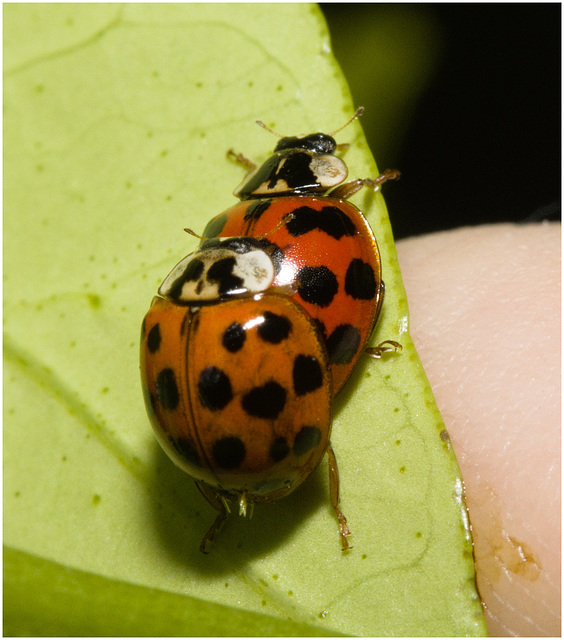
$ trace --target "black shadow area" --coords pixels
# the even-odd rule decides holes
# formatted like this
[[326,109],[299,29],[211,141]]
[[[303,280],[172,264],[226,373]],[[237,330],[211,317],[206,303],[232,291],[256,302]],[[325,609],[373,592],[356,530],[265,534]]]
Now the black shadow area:
[[[223,528],[218,533],[209,553],[204,555],[199,550],[200,541],[218,514],[202,496],[191,478],[175,466],[155,441],[154,445],[150,499],[148,507],[152,512],[153,524],[159,540],[174,563],[181,563],[206,575],[224,575],[242,567],[251,560],[266,556],[296,533],[300,526],[319,509],[331,509],[325,477],[328,473],[327,458],[323,458],[319,466],[304,483],[291,494],[278,501],[256,505],[251,518],[238,516],[235,504]],[[338,544],[338,527],[335,520],[335,528],[327,533],[335,536],[335,543]]]

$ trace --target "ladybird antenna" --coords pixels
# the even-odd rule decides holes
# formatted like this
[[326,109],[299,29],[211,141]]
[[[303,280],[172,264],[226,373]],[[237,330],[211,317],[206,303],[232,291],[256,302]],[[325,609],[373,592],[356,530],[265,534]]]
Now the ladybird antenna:
[[333,137],[339,132],[345,128],[355,120],[362,116],[365,107],[361,106],[359,107],[358,107],[354,114],[346,123],[336,130],[329,134],[332,138]]
[[[343,125],[328,135],[333,137],[339,132],[345,128],[355,120],[361,116],[364,111],[364,106],[359,106],[351,118]],[[260,120],[257,120],[256,123],[264,129],[268,131],[272,134],[280,138],[284,138],[285,136],[275,131]]]
[[198,234],[191,229],[187,228],[185,228],[184,231],[190,235],[197,238],[201,240],[206,240],[207,238]]
[[257,120],[256,123],[264,129],[268,131],[272,134],[280,138],[284,138],[285,136],[281,134],[280,134],[269,127],[263,122],[261,120]]

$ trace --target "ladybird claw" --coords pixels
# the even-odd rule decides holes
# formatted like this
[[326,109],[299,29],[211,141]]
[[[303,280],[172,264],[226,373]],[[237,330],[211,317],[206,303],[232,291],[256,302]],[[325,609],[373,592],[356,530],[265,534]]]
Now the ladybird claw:
[[352,549],[347,539],[351,534],[346,518],[339,507],[339,479],[337,463],[335,455],[330,443],[327,450],[329,465],[329,479],[331,503],[338,521],[341,540],[342,552]]
[[366,348],[365,353],[370,356],[376,358],[380,358],[386,353],[401,351],[403,349],[402,345],[398,342],[393,340],[385,340],[379,344],[374,347]]
[[227,157],[238,163],[242,165],[247,169],[249,173],[253,171],[256,167],[256,164],[251,160],[245,156],[241,153],[237,153],[232,149],[227,150]]
[[376,191],[380,190],[381,185],[390,180],[396,180],[400,178],[401,174],[399,170],[393,169],[386,169],[383,173],[373,179],[369,178],[352,180],[338,186],[330,192],[330,196],[338,199],[345,200],[349,198],[365,186]]
[[210,552],[207,548],[208,543],[213,543],[215,536],[216,532],[221,528],[227,517],[227,513],[224,511],[218,515],[209,529],[203,538],[200,544],[199,548],[200,552],[204,554],[208,554]]
[[204,554],[208,554],[207,545],[213,542],[215,535],[223,525],[229,512],[229,506],[225,498],[214,490],[213,488],[196,481],[195,484],[203,496],[218,513],[214,521],[206,533],[201,542],[199,548],[200,552]]
[[341,538],[342,552],[348,551],[353,548],[348,542],[347,538],[352,535],[347,523],[347,521],[344,515],[340,510],[341,509],[336,508],[335,510],[339,524],[340,534]]
[[245,517],[246,517],[247,513],[247,505],[248,507],[246,493],[242,493],[240,496],[239,501],[239,515]]
[[363,181],[365,185],[375,190],[377,190],[381,185],[389,180],[398,180],[401,176],[401,172],[396,169],[386,169],[385,171],[374,179],[364,179]]

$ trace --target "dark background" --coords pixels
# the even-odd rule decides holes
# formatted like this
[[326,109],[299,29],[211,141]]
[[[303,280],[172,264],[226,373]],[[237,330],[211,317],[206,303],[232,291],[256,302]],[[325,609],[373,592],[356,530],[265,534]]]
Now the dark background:
[[[467,225],[508,221],[560,220],[561,150],[561,4],[483,4],[397,5],[337,4],[320,4],[329,25],[334,52],[349,83],[355,104],[365,106],[363,125],[380,170],[391,166],[402,171],[401,182],[385,185],[385,196],[395,237],[399,238]],[[368,34],[378,32],[365,27],[396,11],[431,24],[438,43],[429,78],[419,92],[396,145],[379,145],[366,119],[371,107],[366,76],[359,72],[359,50],[368,62],[376,45]],[[363,26],[363,37],[355,37],[355,25]],[[394,64],[388,60],[386,73],[395,74]]]

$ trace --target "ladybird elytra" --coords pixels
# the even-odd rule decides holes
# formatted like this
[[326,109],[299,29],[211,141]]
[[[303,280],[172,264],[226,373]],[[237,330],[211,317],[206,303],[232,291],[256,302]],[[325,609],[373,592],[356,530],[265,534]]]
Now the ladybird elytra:
[[380,256],[373,232],[364,217],[354,205],[348,202],[321,196],[288,196],[281,198],[244,200],[209,221],[203,233],[204,237],[227,237],[239,234],[263,239],[263,246],[273,247],[276,269],[273,286],[296,284],[292,299],[302,306],[316,322],[326,342],[332,373],[332,382],[335,395],[340,391],[349,377],[372,333],[378,317],[383,297],[383,288]]
[[146,315],[141,353],[141,368],[148,412],[159,442],[176,464],[194,478],[235,499],[244,494],[249,502],[262,502],[277,499],[294,490],[316,468],[327,449],[331,428],[331,388],[325,348],[312,322],[300,307],[284,296],[274,294],[221,302],[221,314],[211,305],[195,309],[159,297]]

